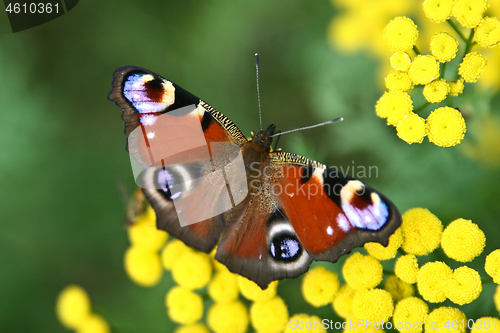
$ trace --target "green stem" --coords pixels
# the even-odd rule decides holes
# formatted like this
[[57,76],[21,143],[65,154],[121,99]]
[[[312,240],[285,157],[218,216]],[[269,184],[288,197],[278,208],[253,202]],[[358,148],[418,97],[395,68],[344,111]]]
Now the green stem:
[[483,285],[484,284],[494,283],[492,278],[488,279],[485,279],[481,281]]
[[384,269],[383,272],[383,274],[388,275],[392,275],[396,274],[392,271]]
[[413,47],[413,51],[417,54],[415,55],[420,55],[421,53],[415,44]]
[[444,80],[444,76],[446,67],[446,64],[448,63],[444,62],[441,67],[441,71],[440,75],[442,79],[443,78]]
[[[474,34],[474,29],[471,29],[469,37],[466,41],[465,39],[466,45],[462,58],[461,58],[462,60],[475,44],[472,41]],[[456,80],[458,80],[460,76],[457,72],[455,81]]]
[[413,112],[417,113],[421,111],[431,103],[429,102],[427,102],[423,104],[417,108],[414,109]]
[[466,38],[454,22],[450,19],[447,20],[447,21],[449,25],[453,28],[464,42],[467,42],[467,40]]

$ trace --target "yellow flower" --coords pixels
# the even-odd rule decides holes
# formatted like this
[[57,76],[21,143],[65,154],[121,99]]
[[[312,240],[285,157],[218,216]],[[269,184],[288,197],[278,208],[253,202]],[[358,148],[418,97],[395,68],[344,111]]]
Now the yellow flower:
[[423,324],[428,313],[428,305],[424,301],[419,298],[415,297],[409,297],[402,300],[396,304],[393,317],[393,322],[394,326],[399,332],[404,333],[418,333],[422,332],[423,328]]
[[140,223],[138,222],[130,227],[128,230],[129,239],[132,245],[142,247],[146,249],[157,251],[162,247],[167,239],[168,235],[165,231],[156,229],[156,226],[145,223]]
[[474,333],[488,332],[495,333],[500,333],[500,319],[493,317],[482,317],[478,319],[477,319],[469,332]]
[[433,303],[438,303],[443,301],[446,299],[445,292],[448,282],[452,277],[452,270],[443,262],[429,262],[422,266],[417,275],[417,284],[419,292],[424,299]]
[[450,18],[452,14],[453,10],[454,0],[424,0],[423,5],[423,10],[426,16],[433,22],[438,23],[443,22]]
[[312,316],[305,314],[299,313],[301,314],[296,314],[291,317],[289,321],[289,325],[286,326],[284,333],[295,333],[297,330],[316,333],[327,333],[326,329],[322,324],[322,320],[317,316],[312,315]]
[[493,251],[486,257],[485,264],[485,270],[487,274],[493,278],[494,283],[499,284],[500,284],[500,249],[496,249],[498,250]]
[[387,321],[392,316],[394,309],[394,303],[391,295],[388,291],[380,289],[371,289],[371,290],[359,292],[354,296],[352,307],[355,318],[363,319],[369,322],[378,322]]
[[160,257],[156,251],[149,250],[139,247],[131,246],[125,251],[124,262],[125,270],[130,279],[140,286],[149,287],[156,285],[161,279],[163,272]]
[[91,314],[82,324],[76,331],[76,333],[107,333],[111,332],[109,325],[105,319],[100,316],[95,314]]
[[438,103],[444,100],[448,94],[450,89],[446,80],[442,79],[437,79],[425,85],[423,90],[423,94],[427,101],[434,103]]
[[182,287],[177,286],[170,289],[165,298],[165,302],[168,312],[168,314],[172,321],[183,324],[192,324],[200,320],[203,314],[203,302],[201,297],[197,294],[189,290]]
[[340,317],[345,318],[351,317],[353,315],[352,308],[352,304],[354,297],[357,293],[355,289],[353,289],[346,284],[341,286],[333,301],[333,309]]
[[254,301],[261,301],[268,300],[272,298],[276,295],[277,291],[278,281],[273,281],[264,291],[254,282],[242,276],[237,275],[237,278],[240,291],[243,296],[248,299]]
[[395,265],[395,274],[403,281],[407,283],[413,284],[417,282],[417,275],[419,270],[418,265],[418,261],[415,255],[411,254],[407,254],[398,258]]
[[398,52],[404,52],[412,48],[416,43],[418,36],[418,31],[417,27],[413,21],[407,17],[403,16],[398,17],[390,21],[384,29],[383,35],[383,39],[385,43],[391,51]]
[[358,252],[356,252],[349,257],[345,262],[342,271],[346,283],[352,288],[358,290],[370,289],[375,287],[382,281],[383,273],[383,268],[380,262],[370,255],[365,256]]
[[464,81],[461,77],[459,80],[451,82],[448,82],[448,83],[450,90],[449,94],[452,96],[457,96],[463,92],[464,86]]
[[235,301],[233,302],[215,303],[209,310],[207,316],[207,321],[210,328],[216,333],[243,333],[247,331],[249,321],[247,309],[243,303],[239,301]]
[[401,280],[395,275],[390,275],[386,280],[384,284],[384,289],[388,291],[392,295],[394,302],[398,302],[405,298],[410,297],[414,295],[414,288],[412,284],[409,284]]
[[421,143],[426,135],[426,129],[425,120],[416,114],[412,113],[405,116],[398,124],[396,128],[398,137],[409,144],[416,143]]
[[253,327],[259,332],[278,333],[283,331],[288,321],[289,316],[287,307],[284,301],[279,297],[277,296],[269,300],[255,302],[251,305],[250,312],[250,316]]
[[172,268],[172,276],[174,281],[181,286],[190,290],[202,288],[209,283],[212,275],[212,268],[210,256],[202,252],[186,251],[182,255]]
[[56,313],[59,320],[66,328],[75,329],[88,319],[91,314],[91,309],[90,300],[87,293],[82,287],[75,285],[69,285],[62,290],[59,294],[56,303]]
[[440,244],[443,227],[441,221],[433,214],[429,210],[422,208],[413,208],[404,213],[402,217],[402,223],[401,228],[403,232],[404,240],[402,247],[404,251],[410,254],[414,254],[419,256],[426,255],[434,251]]
[[477,26],[480,22],[482,18],[483,12],[487,9],[488,5],[487,0],[456,0],[454,5],[453,14],[462,26],[469,28],[473,28]]
[[165,269],[171,270],[175,264],[185,251],[189,251],[194,252],[194,250],[186,245],[181,241],[177,239],[171,241],[166,245],[161,254],[162,263]]
[[484,47],[493,47],[497,46],[500,42],[500,20],[495,17],[485,17],[481,22],[475,29],[474,40],[480,45]]
[[455,57],[458,49],[458,41],[446,32],[440,32],[436,34],[431,38],[430,49],[434,57],[441,62],[445,62],[449,61]]
[[462,305],[470,303],[479,297],[482,290],[481,277],[480,279],[479,273],[475,270],[466,266],[462,266],[454,270],[452,278],[448,281],[448,285],[446,286],[445,293],[446,297],[456,304]]
[[478,52],[473,52],[467,54],[462,61],[459,67],[459,71],[458,72],[460,76],[462,76],[465,82],[476,82],[479,77],[480,77],[487,62],[486,57],[482,54]]
[[476,257],[481,254],[485,246],[486,239],[482,230],[475,224],[468,220],[460,218],[450,223],[446,228],[443,233],[441,244],[442,247],[447,256],[455,260],[462,262],[467,262],[471,261]]
[[459,144],[463,138],[466,128],[465,122],[460,111],[449,107],[441,107],[432,112],[427,119],[427,134],[430,142],[432,142],[438,146],[445,147],[450,147]]
[[495,293],[493,298],[496,309],[500,312],[500,286],[497,286]]
[[409,68],[411,64],[411,59],[409,55],[407,53],[403,52],[397,52],[392,55],[390,59],[390,63],[393,68],[398,71],[407,71]]
[[[463,312],[456,308],[450,307],[440,307],[435,309],[427,316],[426,325],[426,332],[434,332],[439,333],[450,332],[465,333],[465,327],[467,327],[467,321],[466,317]],[[430,324],[434,326],[428,327],[427,325]]]
[[217,302],[224,302],[235,301],[238,297],[239,293],[239,289],[236,275],[228,271],[219,271],[210,282],[208,289],[208,292],[211,298]]
[[426,84],[439,77],[439,64],[433,56],[429,55],[418,55],[413,61],[409,69],[409,75],[411,80],[416,84]]
[[174,331],[174,333],[210,333],[208,329],[204,324],[200,323],[196,323],[196,324],[185,325],[181,326]]
[[327,304],[333,301],[333,299],[339,288],[339,281],[336,273],[329,271],[325,266],[317,266],[306,273],[302,281],[302,293],[306,301],[315,307],[319,307]]
[[376,105],[376,112],[379,117],[383,118],[387,118],[388,125],[396,126],[403,117],[411,112],[413,108],[413,104],[410,96],[405,92],[385,92],[383,96],[379,99]]
[[408,73],[407,72],[397,71],[392,71],[386,76],[385,81],[386,88],[390,91],[398,91],[405,92],[413,88],[413,83],[409,77]]
[[391,259],[395,257],[397,253],[397,251],[401,246],[403,242],[403,236],[402,232],[399,227],[389,238],[389,242],[387,247],[385,247],[379,243],[373,242],[367,243],[363,246],[368,252],[372,256],[379,260],[386,260]]

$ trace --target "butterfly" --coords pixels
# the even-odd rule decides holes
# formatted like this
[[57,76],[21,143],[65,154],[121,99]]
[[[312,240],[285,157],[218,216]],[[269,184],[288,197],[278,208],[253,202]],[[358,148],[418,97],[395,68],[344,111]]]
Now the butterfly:
[[[272,151],[271,147],[275,126],[270,126],[247,139],[234,123],[211,106],[174,83],[148,70],[139,67],[127,66],[115,69],[112,89],[108,98],[121,108],[129,154],[138,160],[150,158],[149,167],[138,170],[136,180],[157,214],[157,228],[164,230],[196,249],[208,253],[217,246],[215,258],[230,270],[255,282],[264,289],[274,280],[297,277],[308,270],[313,260],[335,262],[343,255],[368,242],[377,242],[387,246],[389,237],[401,225],[401,216],[394,204],[382,194],[374,190],[360,181],[342,173],[338,169],[290,152]],[[190,142],[188,133],[192,129],[201,133],[201,145],[197,148],[184,142]],[[153,145],[169,157],[154,160],[151,153]],[[216,149],[217,144],[227,144],[229,148]],[[216,168],[227,171],[214,176]],[[179,129],[185,121],[189,122],[184,131]],[[240,161],[229,168],[225,167],[232,161]],[[194,219],[185,223],[194,214]],[[161,119],[167,120],[158,125]]]

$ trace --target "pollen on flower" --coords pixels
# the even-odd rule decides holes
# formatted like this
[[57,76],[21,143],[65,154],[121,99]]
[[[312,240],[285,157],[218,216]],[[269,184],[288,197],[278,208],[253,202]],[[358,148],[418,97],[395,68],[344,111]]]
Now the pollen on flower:
[[450,18],[452,14],[453,10],[454,0],[424,0],[423,5],[423,10],[426,16],[433,22],[438,23],[443,22]]
[[485,246],[486,239],[483,231],[475,224],[468,220],[460,218],[450,223],[443,232],[441,243],[442,248],[448,257],[461,262],[469,262],[481,254]]
[[[402,333],[419,333],[423,331],[423,327],[422,323],[424,323],[429,310],[427,305],[424,301],[419,298],[415,297],[409,297],[402,300],[396,304],[394,311],[393,318],[393,322],[398,331]],[[398,323],[415,323],[415,325],[401,325],[400,324],[398,328]]]
[[363,246],[368,252],[372,256],[379,260],[387,260],[391,259],[395,257],[397,253],[397,251],[401,246],[403,242],[403,236],[402,232],[399,227],[389,238],[389,242],[387,247],[385,247],[379,243],[373,242],[367,243]]
[[391,51],[398,52],[404,52],[412,48],[416,43],[418,36],[418,31],[417,27],[413,21],[409,18],[404,16],[400,16],[395,18],[387,24],[387,25],[384,29],[383,35],[383,39],[385,43]]
[[69,285],[62,290],[57,297],[56,306],[56,313],[59,320],[66,328],[75,329],[79,327],[88,319],[91,314],[91,309],[90,300],[86,291],[82,287],[75,285]]
[[451,279],[449,280],[445,290],[445,296],[453,302],[459,305],[462,305],[470,303],[479,297],[482,290],[481,278],[478,272],[475,270],[466,266],[462,266],[454,270]]
[[337,294],[336,295],[332,305],[334,310],[340,317],[345,318],[349,318],[353,316],[352,308],[352,304],[355,294],[356,296],[357,291],[346,284],[341,286]]
[[405,92],[385,92],[383,96],[379,99],[376,105],[376,112],[379,117],[383,118],[387,118],[387,124],[390,125],[396,126],[403,117],[408,114],[413,110],[413,103],[410,96]]
[[398,91],[405,92],[413,88],[413,83],[409,77],[409,76],[407,72],[397,71],[392,71],[386,76],[385,81],[386,88],[390,91]]
[[448,94],[450,89],[448,84],[446,80],[442,79],[437,79],[425,85],[423,90],[423,94],[427,101],[433,103],[438,103],[442,101],[446,98]]
[[486,57],[482,54],[478,52],[473,52],[467,54],[463,59],[461,65],[460,63],[458,74],[467,82],[476,82],[481,75],[483,70],[487,63]]
[[448,82],[448,83],[450,90],[449,95],[453,96],[457,96],[463,92],[464,86],[464,80],[461,78],[456,81]]
[[418,290],[422,297],[429,302],[436,303],[443,302],[446,298],[445,292],[448,282],[452,277],[452,269],[443,262],[429,262],[422,266],[417,275],[417,284]]
[[409,68],[411,64],[411,59],[409,55],[407,53],[403,52],[397,52],[392,55],[390,59],[390,63],[393,68],[398,71],[407,71]]
[[384,281],[384,289],[388,291],[391,295],[395,303],[396,303],[405,298],[410,297],[414,295],[414,286],[405,282],[400,279],[395,275],[391,275]]
[[168,310],[168,314],[172,321],[183,324],[192,324],[200,320],[203,314],[203,302],[201,296],[189,290],[179,286],[177,286],[170,289],[165,298],[165,304]]
[[181,286],[190,290],[202,288],[208,284],[212,275],[212,267],[209,255],[201,252],[185,251],[172,268],[172,276],[174,281]]
[[455,57],[458,49],[458,41],[446,32],[440,32],[431,37],[430,48],[431,52],[434,57],[441,62],[445,62],[449,61]]
[[279,333],[283,331],[289,319],[289,315],[287,307],[282,298],[276,296],[268,300],[255,302],[251,305],[250,312],[251,323],[257,332]]
[[[448,332],[455,331],[458,333],[466,333],[465,327],[459,324],[456,330],[450,329],[453,322],[458,323],[466,322],[466,317],[464,313],[457,308],[449,307],[440,307],[435,309],[427,316],[427,321],[425,322],[433,323],[437,322],[439,326],[436,330],[438,332]],[[444,325],[448,322],[450,325],[446,327]],[[426,331],[428,328],[426,326]]]
[[[317,316],[300,313],[292,316],[289,321],[291,323],[302,323],[299,329],[303,329],[308,332],[319,333],[327,333],[326,328],[322,324],[322,320]],[[298,327],[295,327],[290,324],[285,327],[284,333],[295,333]]]
[[405,252],[420,256],[429,254],[439,246],[441,239],[443,227],[441,221],[433,214],[429,210],[422,208],[413,208],[404,213],[402,217],[402,223],[401,228],[403,232],[404,240],[402,247]]
[[395,265],[395,274],[403,281],[410,284],[413,284],[417,282],[417,276],[419,269],[418,265],[418,261],[415,255],[411,254],[407,254],[398,258]]
[[469,28],[473,28],[477,26],[480,22],[482,18],[484,12],[487,8],[488,4],[487,0],[456,0],[453,10],[453,14],[462,26]]
[[474,35],[474,41],[480,45],[484,47],[493,47],[497,46],[500,42],[500,20],[495,17],[485,17],[477,27],[476,27]]
[[204,324],[200,323],[194,323],[196,324],[185,325],[181,326],[174,331],[174,333],[210,333],[208,329]]
[[439,77],[439,64],[434,56],[428,55],[418,55],[413,61],[409,69],[409,75],[412,81],[416,84],[426,84]]
[[497,284],[500,284],[500,249],[498,249],[493,251],[486,257],[485,264],[485,270],[487,274],[493,278],[493,282]]
[[278,281],[271,282],[267,288],[263,290],[254,282],[242,276],[237,275],[238,284],[239,288],[242,295],[246,298],[253,301],[261,301],[268,300],[276,296],[277,291]]
[[427,134],[430,142],[442,147],[449,147],[454,146],[460,143],[464,136],[466,129],[465,121],[460,111],[449,107],[441,107],[432,112],[427,119]]
[[426,135],[426,127],[425,120],[416,114],[412,113],[405,116],[398,124],[396,128],[398,137],[409,144],[416,143],[421,143]]
[[357,252],[349,257],[345,262],[342,271],[345,280],[350,287],[359,291],[376,287],[382,280],[383,274],[383,268],[380,262],[370,255],[365,256]]
[[362,318],[369,322],[379,322],[386,321],[393,315],[394,307],[394,302],[391,295],[388,291],[381,289],[373,289],[359,292],[354,297],[352,305],[354,316],[358,318]]
[[327,304],[333,301],[334,297],[340,286],[337,274],[328,270],[325,266],[318,266],[308,271],[305,275],[302,281],[302,293],[306,301],[315,307],[319,307]]
[[207,321],[210,328],[216,333],[242,333],[247,332],[249,322],[249,318],[247,309],[241,301],[234,301],[232,302],[216,302],[209,310],[207,316]]
[[475,321],[470,331],[472,333],[490,332],[491,333],[500,333],[500,327],[498,324],[500,320],[499,318],[491,317],[481,317]]
[[163,273],[162,266],[159,254],[155,251],[140,247],[132,246],[125,251],[124,262],[125,270],[130,279],[140,286],[149,287],[156,285],[160,280]]

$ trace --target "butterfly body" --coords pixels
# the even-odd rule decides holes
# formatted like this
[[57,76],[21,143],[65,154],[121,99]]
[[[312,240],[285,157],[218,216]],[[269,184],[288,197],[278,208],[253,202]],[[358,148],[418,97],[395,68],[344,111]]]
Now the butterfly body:
[[[146,151],[156,144],[161,148],[178,141],[181,146],[187,131],[176,132],[180,127],[171,125],[177,121],[192,120],[202,133],[202,142],[208,149],[208,155],[201,157],[198,148],[182,151],[169,158],[155,161],[137,177],[145,195],[157,213],[157,226],[193,247],[208,253],[218,244],[215,258],[231,270],[252,280],[264,289],[273,280],[296,277],[308,270],[312,260],[334,261],[354,248],[373,241],[386,245],[389,237],[399,226],[401,221],[399,212],[387,198],[361,182],[321,163],[293,153],[270,150],[275,127],[271,125],[248,140],[231,121],[209,105],[173,83],[145,69],[130,66],[116,69],[110,98],[120,106],[128,140],[128,152],[140,159],[147,159]],[[221,213],[181,227],[181,214],[203,211],[217,211],[213,207],[220,203],[225,197],[230,207]],[[169,119],[164,125],[158,125],[163,116],[189,105],[193,106],[192,111]],[[228,163],[241,154],[244,173],[238,173],[235,168],[227,168]],[[137,130],[146,143],[142,148],[131,139]],[[225,181],[220,181],[211,172],[221,168]],[[176,195],[187,199],[180,206],[176,200]],[[216,149],[218,143],[227,143],[229,148]],[[175,145],[165,150],[163,155],[176,149]],[[220,153],[221,159],[213,157]]]

